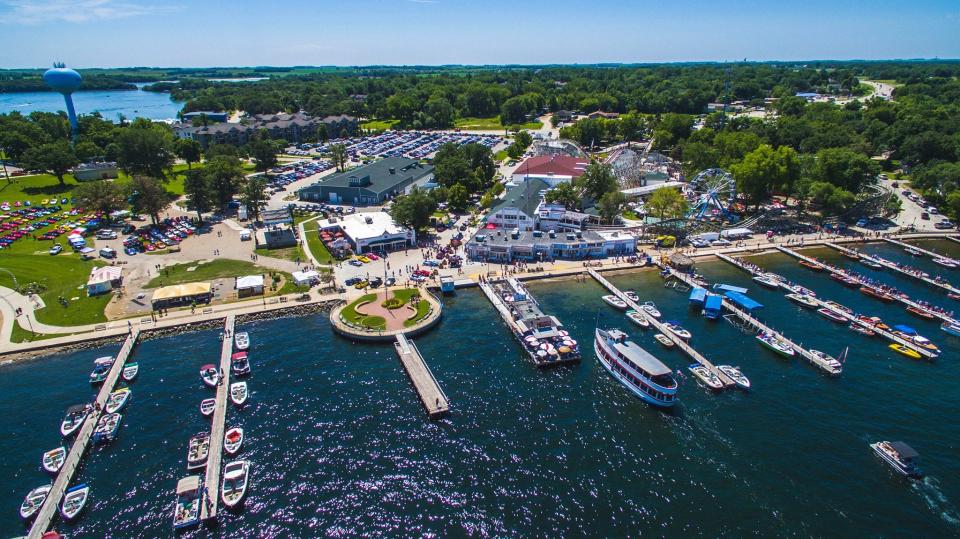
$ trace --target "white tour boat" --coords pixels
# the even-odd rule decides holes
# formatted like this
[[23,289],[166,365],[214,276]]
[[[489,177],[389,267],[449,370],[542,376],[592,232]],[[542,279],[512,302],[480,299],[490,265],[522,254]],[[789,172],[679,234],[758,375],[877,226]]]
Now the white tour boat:
[[596,327],[594,348],[598,359],[607,371],[623,385],[645,402],[659,407],[672,407],[676,402],[677,383],[672,376],[672,370],[655,357],[632,341],[628,341],[625,333],[617,329],[604,330]]

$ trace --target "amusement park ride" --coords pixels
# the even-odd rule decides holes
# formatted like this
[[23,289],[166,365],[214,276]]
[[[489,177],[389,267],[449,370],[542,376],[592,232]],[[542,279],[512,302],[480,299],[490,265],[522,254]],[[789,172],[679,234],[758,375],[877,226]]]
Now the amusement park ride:
[[738,215],[733,211],[736,201],[736,183],[731,173],[719,168],[710,168],[702,171],[688,182],[687,190],[691,208],[687,214],[687,219],[704,220],[718,220],[733,223],[739,219]]

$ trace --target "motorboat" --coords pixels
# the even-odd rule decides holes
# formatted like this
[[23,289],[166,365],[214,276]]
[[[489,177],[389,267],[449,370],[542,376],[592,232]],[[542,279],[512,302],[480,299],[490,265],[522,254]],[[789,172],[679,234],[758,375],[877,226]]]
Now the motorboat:
[[676,345],[675,344],[674,341],[667,336],[661,333],[658,333],[653,336],[660,344],[667,348],[670,348]]
[[176,500],[173,521],[173,525],[174,529],[179,529],[198,524],[200,520],[200,514],[204,499],[204,491],[202,488],[202,478],[198,475],[186,477],[178,481],[176,489]]
[[223,483],[221,489],[221,499],[226,507],[231,508],[236,506],[241,503],[245,496],[249,479],[250,463],[245,460],[240,460],[227,463],[224,469]]
[[236,406],[242,406],[247,401],[248,395],[247,382],[237,382],[230,385],[230,399]]
[[76,432],[82,425],[88,414],[90,413],[91,409],[89,405],[74,405],[69,408],[61,424],[60,432],[64,437],[69,436]]
[[805,260],[800,260],[799,263],[802,266],[813,271],[821,272],[824,271],[824,267],[818,263]]
[[80,484],[68,489],[65,494],[61,505],[60,512],[61,516],[67,521],[75,519],[78,516],[85,506],[89,497],[90,487],[85,484]]
[[861,315],[857,316],[857,320],[863,323],[871,326],[881,330],[885,330],[889,331],[890,327],[884,323],[882,321],[879,317],[873,316],[869,317],[867,316]]
[[944,322],[941,326],[941,330],[951,335],[955,336],[960,337],[960,323],[956,323]]
[[232,354],[231,359],[231,371],[234,376],[242,376],[249,375],[251,371],[250,365],[247,352],[243,351]]
[[886,293],[879,289],[873,287],[867,286],[860,286],[860,292],[868,296],[873,297],[882,301],[888,303],[895,301],[895,298],[891,295]]
[[675,321],[668,321],[663,324],[665,329],[669,331],[681,339],[688,340],[692,338],[692,334],[687,330],[681,326]]
[[836,302],[832,301],[825,301],[825,305],[829,306],[836,310],[844,312],[848,314],[853,314],[853,310]]
[[138,373],[139,369],[139,365],[135,362],[131,362],[126,364],[123,369],[122,374],[122,379],[127,382],[133,381],[136,377]]
[[817,312],[826,318],[834,322],[839,323],[846,323],[846,318],[835,311],[831,309],[826,307],[819,308]]
[[935,257],[931,260],[936,264],[952,269],[956,269],[958,266],[958,262],[955,260],[943,257]]
[[639,302],[640,300],[639,295],[633,290],[627,290],[623,293],[628,299],[634,302]]
[[798,304],[803,307],[812,309],[818,307],[819,303],[813,298],[805,294],[800,294],[793,293],[784,295],[786,298]]
[[105,409],[107,413],[114,413],[122,409],[128,401],[132,393],[129,388],[122,388],[110,393],[105,405]]
[[202,380],[205,385],[212,388],[216,387],[219,383],[221,378],[221,374],[217,367],[212,364],[208,364],[201,367],[200,374]]
[[842,249],[841,254],[846,257],[853,260],[859,260],[860,258],[860,254],[855,251],[847,250],[843,250]]
[[739,389],[749,390],[751,386],[749,379],[745,376],[739,368],[728,365],[718,365],[717,368],[734,382]]
[[618,329],[604,329],[596,328],[594,346],[597,357],[603,367],[619,382],[643,401],[658,407],[670,407],[675,404],[678,385],[672,374],[672,370],[651,354],[632,341],[627,340],[627,335]]
[[95,364],[93,369],[90,374],[89,379],[90,383],[95,385],[103,383],[109,375],[111,368],[111,364]]
[[20,507],[20,515],[22,519],[27,520],[33,517],[39,511],[51,489],[53,485],[45,485],[31,490],[26,496]]
[[688,370],[703,384],[708,388],[712,390],[723,390],[724,384],[716,374],[700,363],[694,363],[688,366]]
[[212,398],[208,398],[203,400],[200,405],[200,410],[203,416],[210,416],[214,413],[216,406],[216,399]]
[[782,281],[780,284],[782,289],[789,293],[804,295],[815,298],[817,294],[812,290],[801,285],[794,283],[786,281]]
[[922,256],[923,252],[915,248],[911,247],[904,247],[904,251],[912,256]]
[[206,432],[201,432],[191,437],[188,444],[187,469],[192,470],[205,468],[209,454],[210,438],[210,434]]
[[922,478],[924,474],[921,469],[917,466],[916,461],[920,455],[911,447],[902,441],[882,441],[869,444],[877,454],[900,474],[912,478]]
[[240,450],[244,437],[244,432],[242,428],[234,427],[226,431],[224,438],[224,448],[228,455],[235,455]]
[[816,357],[825,368],[828,373],[835,376],[841,374],[843,366],[841,362],[835,358],[819,350],[812,349],[809,351],[812,356]]
[[931,312],[927,310],[920,307],[910,306],[906,310],[910,313],[921,318],[928,320],[932,320],[937,317]]
[[861,334],[867,336],[876,336],[877,334],[875,331],[856,322],[852,322],[849,327],[853,331]]
[[912,359],[921,359],[922,355],[914,349],[898,343],[894,343],[889,345],[889,349],[893,350],[899,353]]
[[115,439],[122,419],[122,415],[118,413],[106,413],[100,417],[93,434],[93,440],[98,443],[111,441]]
[[644,311],[651,316],[656,319],[660,319],[662,315],[660,311],[656,307],[655,303],[648,301],[639,306]]
[[767,273],[765,274],[761,273],[756,275],[752,277],[752,280],[768,288],[775,289],[780,288],[781,279],[777,278],[775,275]]
[[45,452],[42,459],[42,466],[44,470],[55,475],[60,470],[67,456],[67,451],[65,447],[62,446],[55,449]]
[[646,328],[650,327],[650,323],[643,315],[638,312],[634,310],[628,310],[626,313],[627,318],[633,322],[633,323],[642,328]]
[[837,273],[831,273],[830,278],[839,282],[843,285],[849,287],[856,287],[860,286],[860,282],[856,279],[852,277],[843,274]]
[[235,334],[234,341],[234,345],[237,350],[248,350],[250,343],[249,334],[246,332],[239,332]]
[[601,297],[606,303],[618,309],[625,310],[628,308],[628,304],[624,301],[618,297],[614,295],[605,295]]
[[764,346],[778,354],[787,357],[793,357],[796,353],[792,346],[786,342],[772,334],[763,332],[757,334],[756,339]]
[[871,268],[876,269],[882,269],[884,266],[877,260],[871,257],[865,256],[860,256],[860,263]]

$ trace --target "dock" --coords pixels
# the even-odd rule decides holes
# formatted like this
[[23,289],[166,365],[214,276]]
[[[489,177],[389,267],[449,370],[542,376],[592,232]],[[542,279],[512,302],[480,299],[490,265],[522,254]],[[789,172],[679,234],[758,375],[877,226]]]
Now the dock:
[[[933,279],[928,276],[914,274],[906,270],[894,263],[881,257],[870,255],[866,255],[886,268],[908,277],[939,288],[947,292],[960,295],[960,290],[949,283],[949,282]],[[864,254],[840,245],[830,242],[825,242],[824,245],[847,254],[856,254],[860,256],[864,256]]]
[[449,401],[440,386],[416,345],[402,334],[397,334],[394,346],[401,362],[430,418],[435,419],[441,417],[449,412]]
[[124,365],[131,353],[140,335],[140,328],[132,327],[115,360],[96,398],[96,402],[99,406],[89,414],[79,432],[68,454],[62,467],[58,473],[51,489],[30,529],[28,539],[41,539],[42,535],[49,529],[54,519],[59,513],[59,509],[62,499],[80,464],[92,437],[97,424],[105,407],[109,395],[113,390],[122,373]]
[[[855,276],[841,271],[837,268],[833,266],[813,259],[781,245],[775,247],[780,251],[791,256],[817,266],[828,271],[828,272],[857,279],[861,286],[872,287],[876,285],[864,282]],[[959,323],[955,319],[948,315],[928,308],[906,297],[890,294],[894,299],[907,307],[911,307],[928,312],[935,317],[945,322],[953,324]]]
[[[891,332],[863,322],[857,319],[855,315],[838,308],[817,296],[809,298],[817,303],[818,307],[825,308],[842,317],[852,324],[869,329],[875,332],[890,341],[896,343],[903,345],[919,353],[924,357],[931,359],[936,358],[937,354],[932,353],[932,352],[894,334]],[[719,253],[719,258],[752,275],[760,273],[745,265],[739,259],[733,258]]]
[[951,257],[928,250],[914,245],[908,244],[900,240],[895,239],[893,238],[886,237],[881,238],[886,242],[900,247],[905,249],[908,248],[918,251],[932,258],[944,258],[953,260]]
[[221,371],[221,382],[216,391],[216,402],[210,434],[210,444],[204,486],[208,493],[207,502],[202,506],[200,518],[205,521],[216,518],[218,508],[220,488],[220,478],[226,415],[230,389],[231,357],[233,350],[233,343],[235,323],[235,314],[228,314],[225,321],[219,367]]
[[719,378],[725,387],[731,387],[735,385],[734,381],[721,371],[711,362],[685,341],[666,329],[663,323],[648,314],[642,308],[591,267],[588,272],[591,276],[596,281],[626,303],[629,307],[642,315],[658,331],[672,340],[680,350],[685,353],[696,362],[702,365]]
[[953,236],[945,236],[945,238],[951,241],[958,243],[960,243],[960,238]]

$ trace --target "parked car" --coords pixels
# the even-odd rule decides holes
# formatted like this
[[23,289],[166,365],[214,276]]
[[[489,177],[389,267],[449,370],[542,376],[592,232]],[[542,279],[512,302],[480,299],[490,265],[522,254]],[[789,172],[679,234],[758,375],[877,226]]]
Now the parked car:
[[117,251],[108,247],[100,249],[99,254],[102,258],[113,259],[117,257]]
[[49,250],[49,254],[52,255],[56,255],[60,253],[63,249],[62,245],[58,243],[58,244],[53,245]]
[[360,267],[364,264],[363,263],[356,259],[352,259],[348,261],[348,265],[349,264],[356,267]]
[[929,220],[930,218],[930,216],[928,212],[922,212],[920,216],[921,219],[924,220]]
[[951,229],[955,226],[951,221],[947,220],[944,220],[934,224],[934,228],[942,230]]
[[934,206],[929,206],[927,209],[927,211],[931,214],[938,214],[938,209]]

